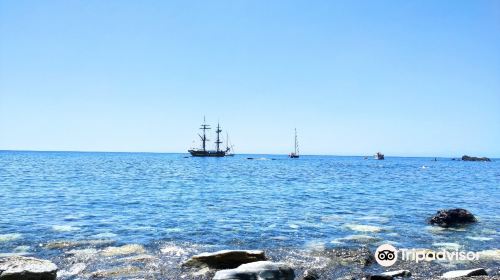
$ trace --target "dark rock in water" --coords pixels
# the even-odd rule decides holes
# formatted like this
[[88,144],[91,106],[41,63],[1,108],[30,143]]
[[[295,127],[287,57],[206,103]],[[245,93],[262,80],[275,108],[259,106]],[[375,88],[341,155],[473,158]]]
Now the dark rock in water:
[[387,275],[370,275],[365,278],[368,280],[393,280],[394,278],[394,277]]
[[320,278],[317,272],[315,272],[311,270],[306,270],[303,275],[301,279],[300,277],[300,280],[319,280]]
[[382,273],[381,275],[385,276],[398,277],[409,277],[411,276],[411,272],[407,270],[396,270],[398,271],[393,271]]
[[429,223],[435,225],[443,227],[449,227],[453,226],[466,224],[473,223],[477,222],[477,220],[472,213],[464,209],[457,208],[455,209],[439,210],[434,216],[430,218]]
[[216,273],[213,280],[249,280],[253,279],[264,280],[293,280],[295,276],[293,269],[286,265],[287,264],[268,262],[270,261],[260,261],[251,263],[244,264],[235,269],[221,270]]
[[57,271],[58,269],[56,265],[48,260],[44,260],[28,257],[14,256],[16,257],[11,257],[0,259],[0,279],[3,280],[55,280],[57,275]]
[[182,265],[189,266],[200,267],[207,266],[210,268],[220,269],[224,269],[235,268],[243,264],[260,261],[266,260],[264,252],[259,250],[225,250],[212,253],[203,253],[192,257]]
[[486,157],[473,157],[465,155],[463,156],[462,157],[462,161],[485,161],[489,162],[492,160]]
[[451,271],[443,274],[441,277],[447,279],[463,277],[480,276],[486,276],[488,275],[484,268],[478,268],[477,269],[465,270],[461,270]]

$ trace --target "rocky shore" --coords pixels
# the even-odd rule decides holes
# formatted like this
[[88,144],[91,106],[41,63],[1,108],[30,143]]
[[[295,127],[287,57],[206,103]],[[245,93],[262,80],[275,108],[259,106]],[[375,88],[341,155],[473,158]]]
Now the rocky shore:
[[[496,249],[480,252],[480,260],[454,262],[448,261],[399,261],[389,267],[383,267],[376,262],[373,246],[318,248],[285,248],[261,250],[214,250],[217,246],[169,242],[159,242],[145,246],[138,244],[117,244],[112,240],[83,240],[79,241],[59,240],[40,245],[40,252],[45,252],[48,260],[43,260],[30,257],[14,256],[0,258],[0,280],[16,279],[21,280],[82,279],[156,279],[227,280],[250,279],[275,280],[362,279],[500,279],[500,250]],[[465,226],[478,220],[473,214],[464,209],[439,210],[434,216],[429,217],[428,223],[446,230],[452,226]]]

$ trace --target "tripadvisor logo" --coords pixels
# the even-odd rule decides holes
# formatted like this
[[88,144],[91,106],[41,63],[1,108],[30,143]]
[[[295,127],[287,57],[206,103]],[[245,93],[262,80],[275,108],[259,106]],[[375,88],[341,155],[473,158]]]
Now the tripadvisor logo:
[[383,244],[378,247],[375,253],[375,258],[378,264],[379,264],[386,267],[391,266],[396,262],[398,258],[397,249],[393,246],[389,244]]
[[415,261],[416,263],[424,261],[430,262],[431,261],[474,261],[479,260],[479,253],[472,252],[458,251],[459,250],[452,251],[444,250],[436,251],[424,249],[404,249],[398,250],[393,246],[389,244],[383,244],[378,247],[375,253],[375,258],[377,262],[381,265],[386,267],[394,265],[398,258],[398,253],[401,253],[401,261]]

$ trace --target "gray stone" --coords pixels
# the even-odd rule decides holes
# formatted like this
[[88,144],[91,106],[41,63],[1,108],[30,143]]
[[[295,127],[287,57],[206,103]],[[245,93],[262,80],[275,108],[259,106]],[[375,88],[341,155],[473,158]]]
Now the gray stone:
[[318,280],[320,279],[319,274],[311,270],[306,270],[303,275],[301,279],[302,280]]
[[383,273],[380,275],[395,277],[409,277],[411,276],[411,272],[407,270],[398,270],[396,271],[392,271]]
[[294,270],[287,265],[282,263],[275,263],[268,261],[259,261],[251,263],[244,264],[235,269],[221,270],[216,273],[213,280],[293,280],[295,277]]
[[455,278],[463,277],[480,276],[486,276],[488,275],[484,268],[477,268],[476,269],[464,270],[459,270],[447,272],[442,275],[442,278],[448,279]]
[[53,263],[47,260],[43,260],[30,257],[15,256],[15,257],[0,259],[0,280],[52,280],[56,279],[57,273],[57,266]]
[[243,264],[260,261],[266,260],[264,252],[259,250],[225,250],[211,253],[203,253],[192,257],[183,264],[185,266],[201,267],[206,266],[216,269],[228,269],[235,268]]

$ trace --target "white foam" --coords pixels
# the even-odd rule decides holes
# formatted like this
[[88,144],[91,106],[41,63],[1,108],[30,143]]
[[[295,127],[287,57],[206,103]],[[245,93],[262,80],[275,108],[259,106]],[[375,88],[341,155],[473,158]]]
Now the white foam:
[[52,228],[54,231],[65,232],[76,231],[80,230],[80,228],[69,225],[53,225]]
[[362,232],[379,232],[383,229],[381,227],[370,225],[352,224],[346,224],[345,227],[350,229],[350,230]]
[[433,243],[432,245],[435,247],[446,249],[453,250],[458,250],[463,246],[457,243],[446,242],[442,242],[440,243]]
[[299,225],[295,224],[289,224],[289,227],[293,229],[298,229],[301,227]]
[[22,245],[20,246],[18,246],[14,248],[13,252],[16,253],[28,253],[28,252],[30,248],[30,246]]
[[106,233],[102,233],[96,234],[92,236],[93,238],[102,239],[113,238],[117,236],[118,235],[111,232],[104,232]]
[[339,221],[343,219],[342,216],[333,214],[334,215],[329,215],[321,217],[321,221],[324,222],[326,222]]
[[321,241],[310,241],[305,244],[305,248],[311,251],[324,251],[325,249],[325,243]]
[[167,245],[160,249],[161,253],[172,256],[179,256],[186,255],[187,253],[187,251],[180,247],[173,245]]
[[499,260],[500,260],[500,249],[494,249],[490,250],[486,250],[478,252],[480,257],[480,259]]
[[16,240],[21,238],[23,236],[19,233],[11,233],[7,234],[0,234],[0,242],[6,242]]
[[476,236],[467,236],[466,238],[471,240],[480,241],[490,241],[494,239],[490,237]]

